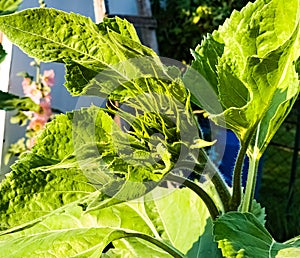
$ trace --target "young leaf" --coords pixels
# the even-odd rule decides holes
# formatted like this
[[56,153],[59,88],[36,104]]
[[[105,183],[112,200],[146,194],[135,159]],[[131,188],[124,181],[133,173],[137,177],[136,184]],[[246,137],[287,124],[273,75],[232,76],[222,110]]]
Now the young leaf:
[[119,34],[125,38],[128,38],[139,43],[141,43],[136,31],[134,25],[129,22],[126,20],[121,19],[117,16],[113,18],[104,18],[103,22],[99,23],[98,26],[100,30],[104,31],[104,30],[108,31],[110,30]]
[[[93,83],[99,84],[99,80],[94,80],[98,72],[89,69],[70,60],[66,62],[66,81],[65,85],[70,92],[74,95],[79,95],[86,94],[87,88],[93,88]],[[105,18],[102,23],[97,25],[100,31],[108,31],[109,34],[114,32],[120,34],[120,36],[133,40],[140,43],[140,41],[133,25],[125,20],[124,20],[117,17],[113,18]],[[99,95],[99,89],[96,88],[100,86],[96,86],[95,93],[93,94]],[[89,89],[89,92],[92,92],[94,90]]]
[[300,244],[299,237],[286,242],[282,244],[275,241],[268,232],[253,214],[247,213],[229,212],[218,219],[214,224],[214,230],[215,240],[218,242],[224,256],[229,258],[234,257],[248,258],[253,257],[261,258],[268,257],[272,258],[285,257],[298,257],[300,252]]
[[[195,60],[192,67],[200,72],[211,85],[212,89],[216,92],[223,108],[222,112],[202,102],[202,106],[207,108],[211,119],[221,125],[233,130],[243,143],[253,136],[252,147],[248,150],[250,154],[256,151],[261,155],[272,137],[288,113],[298,94],[299,88],[299,82],[294,63],[299,58],[299,27],[300,20],[298,0],[290,1],[288,7],[283,0],[259,0],[254,3],[250,3],[240,12],[234,11],[229,19],[216,31],[203,42],[201,46],[198,46],[194,54]],[[187,86],[195,96],[201,93],[201,85],[188,83]],[[187,73],[186,78],[191,78]],[[253,135],[257,135],[257,140],[256,140]]]

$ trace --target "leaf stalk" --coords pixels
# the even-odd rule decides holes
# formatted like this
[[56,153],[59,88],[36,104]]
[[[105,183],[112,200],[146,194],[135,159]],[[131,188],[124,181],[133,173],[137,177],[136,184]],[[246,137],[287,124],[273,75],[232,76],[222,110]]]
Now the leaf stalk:
[[254,197],[255,188],[256,184],[256,180],[257,174],[260,158],[257,156],[252,156],[254,157],[249,157],[249,167],[247,181],[246,186],[244,199],[242,205],[242,212],[249,212],[251,209],[252,205],[252,201]]

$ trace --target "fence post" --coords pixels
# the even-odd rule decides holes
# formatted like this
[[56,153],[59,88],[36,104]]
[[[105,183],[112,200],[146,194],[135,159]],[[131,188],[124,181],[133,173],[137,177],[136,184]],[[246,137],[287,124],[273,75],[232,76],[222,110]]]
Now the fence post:
[[[157,53],[158,53],[158,46],[156,37],[156,33],[155,29],[147,27],[142,27],[141,30],[141,36],[142,42],[150,47]],[[151,4],[149,0],[137,0],[138,11],[140,16],[143,17],[150,17],[151,19],[152,15]]]

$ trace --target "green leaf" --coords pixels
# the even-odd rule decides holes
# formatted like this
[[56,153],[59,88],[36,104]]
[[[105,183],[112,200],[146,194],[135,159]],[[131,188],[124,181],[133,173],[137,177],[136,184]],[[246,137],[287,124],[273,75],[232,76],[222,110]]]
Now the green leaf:
[[40,105],[33,102],[31,98],[27,97],[23,97],[21,98],[17,96],[0,90],[0,109],[8,111],[14,110],[21,111],[30,111],[39,112],[42,110],[41,109]]
[[11,111],[13,110],[17,111],[16,114],[11,117],[10,121],[13,123],[23,126],[28,122],[28,116],[23,112],[26,111],[32,111],[38,113],[42,112],[42,109],[40,105],[34,102],[31,98],[27,97],[21,97],[14,95],[10,93],[4,92],[0,90],[0,109],[7,111]]
[[[57,257],[99,257],[106,246],[112,242],[113,247],[102,257],[121,257],[125,254],[138,258],[153,255],[152,257],[172,257],[160,248],[150,243],[153,239],[159,241],[162,245],[170,247],[174,250],[179,249],[183,252],[187,250],[203,231],[208,213],[202,201],[190,189],[174,189],[156,188],[152,193],[139,200],[124,203],[108,202],[100,191],[92,192],[84,197],[69,203],[61,204],[61,206],[30,224],[25,224],[0,233],[0,246],[2,255],[14,258],[23,256],[38,257],[50,255]],[[88,209],[95,200],[102,204],[93,209]],[[185,223],[190,227],[186,231]],[[177,204],[170,206],[171,202]],[[172,209],[166,209],[166,205]],[[44,195],[45,199],[49,197]]]
[[117,17],[111,18],[104,18],[103,22],[99,23],[98,26],[101,31],[108,31],[110,30],[119,34],[125,38],[130,39],[139,43],[141,43],[136,31],[134,25],[124,19],[124,20],[116,16]]
[[[109,207],[96,212],[85,212],[83,207],[87,201],[76,202],[63,206],[42,219],[29,227],[20,229],[11,229],[12,233],[7,232],[3,232],[0,238],[0,244],[3,255],[14,257],[28,256],[33,257],[39,257],[51,254],[57,257],[99,257],[106,246],[112,241],[123,237],[127,237],[134,233],[141,234],[143,232],[151,235],[149,228],[142,218],[137,214],[138,210],[127,208],[126,213],[122,213],[124,205]],[[100,198],[98,192],[93,198]],[[129,230],[134,227],[137,231]],[[135,221],[136,225],[131,222]]]
[[262,208],[260,203],[259,203],[254,199],[252,203],[251,212],[258,220],[262,225],[265,225],[266,221],[266,216],[267,216],[265,212],[265,208]]
[[218,242],[224,256],[230,258],[234,257],[245,258],[255,257],[260,258],[269,257],[273,258],[284,257],[298,257],[300,250],[300,236],[284,243],[277,243],[254,215],[250,213],[229,212],[218,219],[214,224],[214,230],[215,240]]
[[149,92],[155,92],[161,94],[171,93],[176,98],[184,103],[189,98],[180,78],[180,69],[165,68],[154,51],[142,45],[139,40],[133,26],[125,20],[117,18],[105,19],[103,23],[96,25],[89,18],[73,13],[69,14],[58,10],[41,8],[43,9],[30,9],[14,14],[0,18],[0,28],[14,44],[18,45],[21,49],[29,55],[45,62],[62,62],[66,64],[66,86],[73,95],[94,95],[120,101],[125,101],[132,97]]
[[[47,124],[46,128],[37,140],[36,144],[31,151],[22,155],[19,161],[12,166],[12,170],[1,183],[0,188],[0,229],[7,229],[18,226],[24,223],[31,223],[40,218],[48,214],[62,206],[89,195],[96,190],[95,184],[90,183],[87,176],[78,165],[71,164],[68,168],[60,163],[67,163],[71,158],[74,153],[74,141],[72,129],[72,114],[57,116],[51,123]],[[91,128],[95,129],[94,124],[92,124],[80,133],[80,140],[88,142],[94,135],[88,134],[91,132]],[[99,138],[104,132],[100,124],[96,124],[99,129],[97,131]],[[113,120],[106,114],[107,122]],[[98,178],[104,180],[99,173]],[[101,122],[101,113],[98,118]],[[79,141],[79,136],[74,138]]]
[[0,64],[5,58],[5,57],[7,54],[3,48],[2,44],[0,42]]
[[192,247],[188,252],[186,255],[186,258],[197,258],[206,257],[223,258],[221,251],[218,247],[217,243],[214,241],[213,230],[213,223],[211,219],[212,218],[208,218],[206,222],[206,225],[204,229],[204,233],[199,237],[198,241],[194,243]]
[[[98,72],[89,69],[85,67],[70,60],[66,62],[66,71],[67,69],[66,77],[66,81],[65,85],[70,92],[74,95],[79,95],[86,94],[86,91],[90,92],[90,95],[93,91],[94,93],[93,88],[96,87],[94,94],[99,95],[99,89],[97,89],[100,80],[95,79]],[[125,20],[124,20],[117,17],[113,18],[105,18],[102,23],[100,23],[97,25],[100,31],[107,31],[112,33],[114,32],[120,34],[120,36],[133,40],[140,43],[140,41],[133,25]],[[110,94],[114,89],[108,92]],[[106,94],[101,96],[106,97]]]
[[299,57],[300,53],[299,28],[300,24],[299,1],[290,1],[288,7],[283,0],[259,0],[254,3],[250,3],[239,12],[235,10],[229,19],[216,31],[210,36],[204,40],[194,53],[195,60],[192,66],[208,81],[202,85],[191,82],[193,71],[186,74],[187,81],[186,85],[191,91],[194,96],[200,96],[202,91],[205,95],[205,88],[210,83],[211,94],[215,94],[223,109],[221,113],[218,105],[205,102],[205,96],[195,103],[200,104],[210,114],[210,118],[218,124],[233,130],[242,142],[246,142],[252,137],[251,146],[248,150],[249,154],[256,152],[260,156],[282,122],[289,112],[298,95],[299,89],[299,82],[294,63]]
[[[93,23],[91,19],[74,13],[69,14],[58,10],[47,8],[30,9],[14,14],[0,18],[0,28],[12,42],[20,47],[25,53],[42,61],[47,62],[62,62],[67,64],[67,81],[66,85],[70,92],[77,95],[85,93],[88,87],[85,83],[89,81],[95,73],[99,73],[106,69],[110,69],[110,77],[119,77],[124,81],[127,77],[127,73],[130,73],[131,67],[125,65],[121,66],[124,71],[120,72],[113,66],[129,59],[144,56],[156,56],[154,51],[140,44],[133,28],[127,21],[118,18],[110,19],[106,19],[103,24],[97,25]],[[82,71],[76,75],[76,71]],[[22,39],[27,38],[26,42]]]
[[22,0],[0,0],[0,15],[3,15],[15,12],[18,9],[19,5],[24,1]]
[[[159,196],[155,197],[158,191],[151,195],[145,196],[145,208],[148,215],[152,220],[155,226],[159,231],[162,238],[167,241],[173,246],[174,246],[182,252],[187,253],[199,236],[204,233],[204,228],[206,224],[206,220],[209,216],[209,212],[203,202],[189,189],[185,188],[179,191],[175,191],[171,194],[172,190],[164,189],[159,189]],[[192,212],[193,216],[190,216]]]
[[[140,55],[153,55],[153,51],[133,40],[126,38],[119,33],[115,32],[108,26],[98,26],[93,23],[91,19],[74,13],[66,13],[62,11],[50,8],[39,8],[37,9],[29,9],[0,18],[0,28],[14,44],[18,45],[24,52],[45,62],[63,62],[67,59],[71,59],[75,62],[86,67],[99,72],[103,69],[107,68],[108,64],[112,65],[130,58],[134,58]],[[27,43],[22,40],[23,37],[27,38]],[[39,23],[35,23],[38,19]]]

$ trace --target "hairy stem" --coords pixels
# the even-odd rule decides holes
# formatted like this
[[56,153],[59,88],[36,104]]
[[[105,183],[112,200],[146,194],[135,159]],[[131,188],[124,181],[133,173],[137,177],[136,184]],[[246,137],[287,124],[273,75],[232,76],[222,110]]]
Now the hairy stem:
[[233,184],[232,182],[233,187],[233,191],[232,198],[230,202],[230,207],[228,208],[232,211],[236,211],[238,208],[241,202],[242,192],[242,182],[241,184],[242,178],[242,173],[243,165],[248,145],[249,144],[245,144],[241,143],[241,145],[236,161],[233,174]]
[[197,194],[203,201],[208,209],[211,216],[214,221],[220,214],[217,207],[214,202],[212,198],[197,184],[190,180],[180,176],[175,175],[175,174],[170,173],[166,176],[166,180],[179,183],[189,188]]
[[123,238],[136,237],[137,237],[147,241],[159,247],[171,255],[176,258],[182,258],[185,256],[180,251],[173,247],[164,243],[163,241],[150,236],[145,234],[135,233],[131,233],[126,236]]
[[225,182],[221,176],[219,171],[212,161],[207,157],[207,167],[209,171],[209,173],[213,173],[212,177],[211,175],[211,180],[214,185],[217,192],[223,205],[224,210],[226,213],[229,209],[229,203],[231,199],[231,196],[227,186]]
[[256,184],[256,180],[259,162],[260,160],[260,158],[256,156],[254,156],[249,158],[249,167],[247,181],[244,198],[242,205],[242,212],[249,212],[251,209],[252,205],[252,201],[254,197],[255,188]]
[[[230,210],[229,209],[229,203],[231,199],[231,196],[227,186],[225,182],[221,176],[219,171],[218,169],[206,154],[204,151],[201,153],[201,157],[205,160],[199,164],[195,164],[190,162],[190,161],[181,162],[182,168],[184,169],[188,169],[188,171],[192,165],[193,167],[193,172],[194,172],[199,175],[203,174],[205,168],[206,170],[206,174],[210,175],[210,179],[214,185],[219,197],[221,201],[225,212]],[[186,164],[186,167],[183,166]]]

